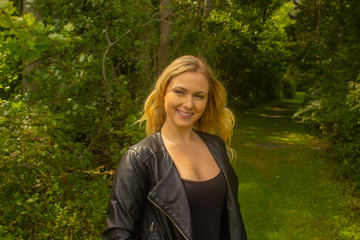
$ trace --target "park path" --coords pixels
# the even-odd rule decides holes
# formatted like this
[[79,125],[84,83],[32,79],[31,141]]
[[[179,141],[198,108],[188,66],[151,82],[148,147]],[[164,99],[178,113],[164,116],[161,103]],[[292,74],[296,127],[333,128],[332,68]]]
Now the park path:
[[237,121],[232,142],[233,147],[237,153],[237,160],[232,163],[239,177],[239,199],[242,213],[250,240],[314,239],[360,239],[360,201],[353,196],[351,184],[341,180],[337,177],[336,164],[331,161],[325,151],[324,145],[313,136],[307,134],[303,125],[292,119],[292,115],[300,105],[298,100],[272,102],[247,113],[238,114]]

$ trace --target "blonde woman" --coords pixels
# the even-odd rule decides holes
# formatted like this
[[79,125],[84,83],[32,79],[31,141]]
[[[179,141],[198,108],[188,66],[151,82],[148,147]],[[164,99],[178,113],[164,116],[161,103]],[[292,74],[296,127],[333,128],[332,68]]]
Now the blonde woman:
[[238,182],[236,174],[230,164],[228,159],[234,157],[234,151],[229,147],[234,123],[234,117],[232,113],[226,106],[226,94],[224,88],[214,75],[205,61],[193,56],[183,56],[173,61],[163,72],[157,81],[153,91],[145,102],[144,115],[140,121],[146,121],[146,128],[148,137],[131,147],[123,156],[116,173],[110,198],[105,231],[103,235],[103,239],[147,239],[170,240],[174,239],[201,240],[243,240],[247,238],[237,198]]

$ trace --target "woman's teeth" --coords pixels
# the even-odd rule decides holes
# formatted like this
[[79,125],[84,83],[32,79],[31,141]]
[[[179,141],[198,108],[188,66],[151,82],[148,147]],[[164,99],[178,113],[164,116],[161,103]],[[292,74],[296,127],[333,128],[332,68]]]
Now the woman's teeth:
[[191,116],[193,114],[191,113],[183,113],[185,112],[177,111],[182,115],[187,116]]

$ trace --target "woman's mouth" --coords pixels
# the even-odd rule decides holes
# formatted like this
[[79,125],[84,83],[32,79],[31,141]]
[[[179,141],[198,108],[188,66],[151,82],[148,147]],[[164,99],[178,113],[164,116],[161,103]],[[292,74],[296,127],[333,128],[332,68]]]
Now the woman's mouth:
[[190,118],[193,114],[194,113],[189,113],[183,112],[179,110],[177,110],[177,111],[182,118]]

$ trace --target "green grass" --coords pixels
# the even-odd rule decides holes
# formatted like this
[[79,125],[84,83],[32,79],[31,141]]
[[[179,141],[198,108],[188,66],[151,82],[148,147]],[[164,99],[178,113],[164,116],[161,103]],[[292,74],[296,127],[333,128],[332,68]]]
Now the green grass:
[[233,146],[238,155],[237,160],[233,163],[239,177],[240,184],[239,191],[239,198],[242,213],[247,230],[249,240],[314,239],[360,239],[360,201],[353,196],[351,184],[337,178],[336,164],[327,158],[321,143],[312,136],[305,133],[302,125],[292,120],[291,116],[298,107],[301,96],[295,100],[271,102],[253,111],[239,115],[233,138]]

